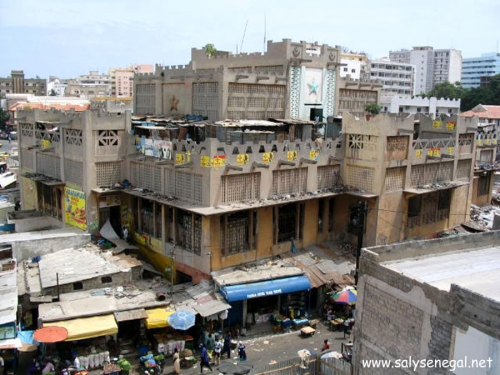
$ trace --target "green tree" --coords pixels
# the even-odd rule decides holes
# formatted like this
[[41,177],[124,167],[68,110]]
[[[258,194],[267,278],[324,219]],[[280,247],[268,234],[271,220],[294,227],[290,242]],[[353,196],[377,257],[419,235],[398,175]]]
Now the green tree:
[[475,88],[472,88],[466,91],[461,101],[460,109],[463,111],[467,111],[479,104],[485,104],[483,105],[493,104],[494,100],[491,89],[488,87],[479,87]]
[[205,47],[205,51],[207,55],[207,56],[211,57],[212,56],[216,56],[214,55],[218,52],[213,44],[207,44]]
[[376,103],[369,103],[365,105],[365,111],[370,114],[372,115],[376,115],[379,114],[382,108],[381,106]]
[[460,82],[456,82],[453,84],[447,81],[440,83],[436,84],[432,90],[425,94],[425,97],[429,98],[434,97],[438,98],[438,99],[442,98],[455,99],[461,99],[464,95],[467,90],[462,87]]
[[9,120],[10,119],[10,115],[7,111],[2,108],[0,108],[0,129],[4,130],[6,126],[6,124]]

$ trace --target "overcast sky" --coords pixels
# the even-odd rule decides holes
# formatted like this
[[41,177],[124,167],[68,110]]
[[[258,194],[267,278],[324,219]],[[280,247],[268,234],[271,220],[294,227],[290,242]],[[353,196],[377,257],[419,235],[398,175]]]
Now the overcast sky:
[[264,40],[280,41],[286,39],[344,46],[354,51],[365,51],[372,59],[387,56],[389,51],[426,45],[439,49],[453,48],[461,51],[464,58],[478,56],[486,52],[498,52],[500,37],[500,0],[348,0],[188,0],[182,1],[160,0],[0,0],[0,77],[8,77],[11,70],[24,70],[26,78],[57,76],[64,79],[86,74],[93,69],[105,74],[110,67],[123,68],[133,64],[149,64],[176,65],[189,63],[192,47],[200,48],[211,42],[218,50],[234,52],[264,52]]

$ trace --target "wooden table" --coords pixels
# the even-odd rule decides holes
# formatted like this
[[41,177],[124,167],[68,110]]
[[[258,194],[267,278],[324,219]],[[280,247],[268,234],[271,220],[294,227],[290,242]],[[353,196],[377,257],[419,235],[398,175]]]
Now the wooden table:
[[344,322],[344,320],[339,318],[335,319],[330,321],[330,327],[331,331],[340,330]]
[[306,327],[301,328],[300,333],[301,331],[301,335],[306,336],[311,336],[315,334],[316,331],[317,330],[311,327],[308,326]]

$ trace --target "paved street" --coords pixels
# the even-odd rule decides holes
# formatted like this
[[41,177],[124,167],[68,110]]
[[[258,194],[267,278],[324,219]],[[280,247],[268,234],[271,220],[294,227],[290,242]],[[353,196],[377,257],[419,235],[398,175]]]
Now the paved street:
[[[246,337],[240,339],[246,346],[248,359],[247,363],[257,366],[267,365],[282,361],[286,359],[296,358],[299,363],[298,351],[302,349],[307,349],[316,354],[320,353],[325,339],[330,340],[330,348],[340,352],[341,348],[341,343],[350,340],[343,338],[343,333],[338,331],[334,332],[329,330],[321,322],[318,323],[316,332],[313,336],[304,338],[300,336],[300,331],[293,331],[289,333],[272,333],[272,326],[262,322],[263,327],[257,329],[260,331],[268,326],[268,334],[264,333],[254,336]],[[199,359],[197,364],[188,369],[181,369],[181,374],[192,375],[200,374]],[[174,371],[171,362],[171,358],[168,358],[163,373],[168,375]],[[237,360],[237,351],[233,349],[232,358]],[[212,366],[213,373],[217,374],[216,366]],[[208,369],[204,369],[204,373],[208,373]],[[194,355],[199,356],[198,350]],[[229,361],[227,358],[222,361]]]

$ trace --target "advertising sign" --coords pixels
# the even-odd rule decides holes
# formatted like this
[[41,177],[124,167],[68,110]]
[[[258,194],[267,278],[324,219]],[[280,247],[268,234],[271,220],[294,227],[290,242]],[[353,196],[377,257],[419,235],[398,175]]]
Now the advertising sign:
[[85,193],[77,190],[66,187],[65,190],[65,220],[67,224],[77,227],[83,230],[87,230],[86,219],[86,204]]

